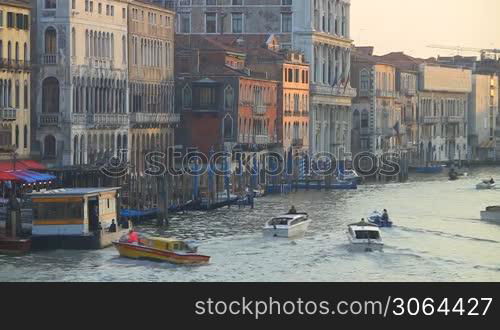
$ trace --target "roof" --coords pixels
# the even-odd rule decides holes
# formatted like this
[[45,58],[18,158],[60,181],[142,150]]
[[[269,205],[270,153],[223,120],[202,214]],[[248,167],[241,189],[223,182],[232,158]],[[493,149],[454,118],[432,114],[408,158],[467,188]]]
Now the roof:
[[14,6],[23,8],[27,9],[31,9],[30,0],[2,0],[2,1],[1,5],[10,6]]
[[377,229],[378,231],[378,226],[364,221],[360,221],[362,222],[354,223],[347,226],[352,227],[369,227],[364,229]]
[[71,196],[75,196],[96,195],[102,193],[109,192],[113,192],[122,188],[117,187],[114,188],[67,188],[51,190],[40,192],[35,192],[29,195],[33,197],[52,197]]

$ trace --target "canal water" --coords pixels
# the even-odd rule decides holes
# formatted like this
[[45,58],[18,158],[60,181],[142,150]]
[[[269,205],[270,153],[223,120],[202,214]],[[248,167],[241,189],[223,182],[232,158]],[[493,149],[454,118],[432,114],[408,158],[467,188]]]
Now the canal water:
[[[500,181],[500,167],[472,169],[468,177],[453,182],[448,181],[446,173],[431,175],[413,174],[409,182],[401,184],[376,184],[360,186],[357,191],[304,192],[258,199],[255,210],[234,208],[221,210],[211,213],[192,213],[172,219],[168,227],[160,230],[153,226],[140,226],[140,232],[201,240],[200,253],[212,256],[211,264],[203,266],[181,266],[120,258],[114,248],[97,251],[58,251],[35,253],[20,257],[0,256],[0,281],[249,281],[253,282],[322,281],[500,281],[500,225],[480,221],[480,211],[491,205],[500,205],[500,190],[478,191],[474,186],[483,179],[494,177]],[[363,253],[348,252],[346,226],[365,217],[374,210],[387,208],[395,224],[395,228],[382,230],[385,247],[383,252]],[[293,203],[299,212],[308,212],[313,221],[308,232],[303,238],[293,240],[262,237],[261,228],[267,218],[286,212]]]

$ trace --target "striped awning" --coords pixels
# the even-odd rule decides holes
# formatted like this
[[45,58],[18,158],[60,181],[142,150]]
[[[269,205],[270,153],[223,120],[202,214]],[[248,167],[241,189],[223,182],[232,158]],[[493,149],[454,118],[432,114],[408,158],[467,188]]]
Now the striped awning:
[[495,147],[495,141],[493,140],[489,140],[484,142],[479,145],[479,148],[484,149],[494,149]]
[[16,181],[27,184],[33,184],[37,183],[48,182],[56,179],[56,177],[52,175],[44,173],[40,173],[32,171],[24,170],[19,171],[0,171],[0,181]]

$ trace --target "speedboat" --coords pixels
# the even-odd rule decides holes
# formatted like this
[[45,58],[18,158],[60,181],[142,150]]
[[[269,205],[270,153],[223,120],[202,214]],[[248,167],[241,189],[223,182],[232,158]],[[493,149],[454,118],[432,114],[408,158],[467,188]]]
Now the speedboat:
[[362,181],[362,177],[358,175],[358,173],[354,170],[344,170],[343,173],[340,173],[339,178],[344,181],[350,182],[361,183]]
[[481,211],[481,220],[487,221],[491,221],[500,222],[500,206],[489,206],[491,207],[487,207],[485,211]]
[[378,211],[374,211],[368,218],[368,221],[373,224],[377,225],[379,227],[392,227],[393,223],[392,221],[388,220],[386,221],[382,220],[383,213],[382,215],[382,213]]
[[482,182],[476,185],[476,189],[480,190],[491,189],[495,189],[496,187],[496,183],[491,183],[490,180],[483,180]]
[[379,251],[383,250],[383,242],[381,236],[379,226],[363,221],[349,225],[347,235],[352,249],[366,252]]
[[197,253],[198,247],[194,241],[185,241],[169,238],[148,237],[139,239],[139,244],[130,244],[125,240],[121,240],[113,243],[115,247],[118,251],[121,257],[124,257],[134,259],[146,259],[156,261],[169,262],[175,264],[205,264],[209,262],[210,258],[209,256],[201,255]]
[[300,213],[296,214],[286,214],[272,219],[266,222],[265,226],[263,228],[263,232],[264,236],[278,237],[289,238],[299,236],[305,233],[311,221],[306,213]]

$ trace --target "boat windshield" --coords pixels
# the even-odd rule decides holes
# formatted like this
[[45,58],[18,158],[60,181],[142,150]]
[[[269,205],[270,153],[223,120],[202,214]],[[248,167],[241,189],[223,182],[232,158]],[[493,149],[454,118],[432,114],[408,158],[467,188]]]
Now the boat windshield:
[[288,225],[288,220],[289,222],[290,218],[275,218],[270,221],[270,225]]
[[380,235],[378,231],[357,230],[356,230],[355,232],[356,234],[356,239],[380,239]]
[[308,219],[305,217],[300,217],[298,218],[293,220],[290,224],[291,226],[296,225],[300,223],[304,222]]

